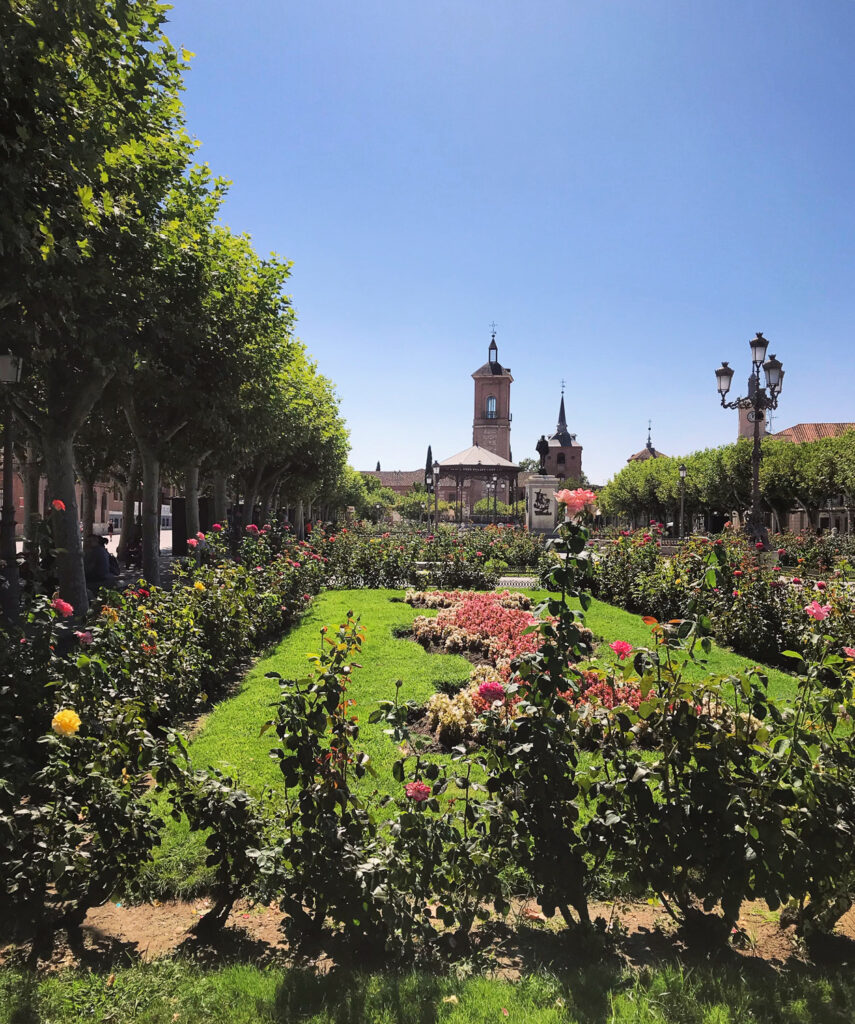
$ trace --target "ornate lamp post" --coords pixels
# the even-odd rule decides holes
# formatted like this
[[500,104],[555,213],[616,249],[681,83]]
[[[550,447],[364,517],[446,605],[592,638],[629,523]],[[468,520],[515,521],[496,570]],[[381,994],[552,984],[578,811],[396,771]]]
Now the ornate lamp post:
[[679,467],[680,487],[680,518],[679,537],[682,541],[685,535],[684,520],[685,488],[685,481],[687,473],[687,467],[682,463]]
[[[3,564],[2,573],[2,595],[0,599],[4,619],[11,624],[17,620],[19,605],[19,581],[15,535],[14,482],[13,458],[14,430],[14,420],[11,398],[7,396],[4,423],[3,479],[3,496],[2,519],[0,523],[0,558]],[[23,365],[23,361],[11,353],[0,355],[0,382],[10,386],[20,382]]]
[[375,503],[375,511],[377,519],[377,523],[379,524],[381,520],[381,512],[383,507],[381,503]]
[[[760,332],[749,342],[752,361],[752,371],[748,381],[748,395],[728,402],[726,397],[730,389],[734,372],[726,361],[715,371],[722,407],[729,409],[749,409],[748,418],[753,424],[752,483],[752,506],[750,516],[749,533],[764,551],[768,548],[768,536],[761,508],[759,473],[761,454],[761,425],[765,420],[765,411],[776,408],[783,381],[784,373],[781,362],[777,360],[774,354],[765,360],[768,342]],[[760,385],[760,368],[764,370],[766,387]]]
[[498,477],[494,474],[492,478],[493,510],[493,525],[496,525],[497,519],[497,497]]

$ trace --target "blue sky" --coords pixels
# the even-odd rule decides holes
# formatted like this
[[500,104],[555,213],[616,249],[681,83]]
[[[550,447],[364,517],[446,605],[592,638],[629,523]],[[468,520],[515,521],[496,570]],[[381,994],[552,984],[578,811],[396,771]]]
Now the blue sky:
[[471,445],[472,371],[485,361],[491,320],[498,324],[499,360],[512,368],[513,455],[532,456],[538,436],[554,429],[563,376],[569,425],[584,446],[583,467],[593,482],[605,482],[644,442],[650,417],[656,446],[670,455],[727,442],[736,434],[736,415],[718,407],[713,369],[728,358],[744,391],[749,338],[760,329],[786,368],[786,382],[773,430],[810,420],[854,421],[855,223],[855,5],[847,0],[436,0],[303,0],[176,0],[167,31],[174,43],[195,52],[185,94],[189,130],[201,140],[200,157],[233,183],[224,218],[234,230],[251,233],[257,249],[294,260],[290,291],[299,316],[298,334],[339,390],[356,468],[418,468],[429,442],[440,458]]

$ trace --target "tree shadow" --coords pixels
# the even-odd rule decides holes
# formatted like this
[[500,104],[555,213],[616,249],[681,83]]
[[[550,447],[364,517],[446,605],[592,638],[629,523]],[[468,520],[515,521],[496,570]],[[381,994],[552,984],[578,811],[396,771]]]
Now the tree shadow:
[[447,989],[439,978],[424,974],[366,974],[346,968],[336,968],[324,976],[310,970],[291,970],[286,974],[277,991],[271,1018],[279,1024],[295,1024],[315,1014],[324,1013],[331,1024],[361,1024],[370,1019],[380,1019],[401,1024],[434,1024],[439,1019],[441,999]]

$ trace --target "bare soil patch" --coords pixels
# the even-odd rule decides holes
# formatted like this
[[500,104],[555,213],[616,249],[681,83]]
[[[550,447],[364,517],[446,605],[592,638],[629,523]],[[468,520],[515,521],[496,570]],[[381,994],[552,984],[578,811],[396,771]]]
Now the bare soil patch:
[[[281,929],[283,914],[277,907],[238,902],[221,932],[209,937],[197,936],[192,929],[211,906],[207,899],[184,902],[173,901],[132,906],[113,902],[89,911],[82,926],[82,944],[70,941],[63,931],[56,934],[51,955],[39,961],[38,969],[49,972],[71,968],[107,969],[178,954],[188,955],[204,963],[249,962],[256,964],[294,962]],[[488,952],[497,974],[509,978],[524,976],[536,962],[558,968],[580,957],[589,960],[594,952],[600,959],[615,959],[636,967],[670,960],[690,961],[702,955],[687,946],[665,909],[655,903],[599,903],[590,905],[592,919],[603,918],[609,937],[597,951],[584,939],[561,927],[556,918],[548,922],[535,901],[517,901],[507,919],[487,922],[474,938],[475,951]],[[796,939],[793,928],[781,929],[776,918],[761,902],[746,905],[727,955],[763,963],[769,968],[782,968],[800,963],[845,964],[855,961],[855,908],[842,917],[833,936],[809,954]],[[27,963],[32,944],[25,940],[0,946],[0,965]],[[324,972],[342,958],[326,950],[311,959],[315,968]]]

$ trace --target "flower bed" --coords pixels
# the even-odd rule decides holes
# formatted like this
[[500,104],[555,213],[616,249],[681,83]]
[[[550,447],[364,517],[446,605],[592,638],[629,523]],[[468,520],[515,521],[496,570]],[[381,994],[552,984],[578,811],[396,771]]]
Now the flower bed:
[[435,617],[418,616],[413,622],[413,635],[416,640],[426,646],[438,646],[450,653],[464,653],[475,656],[498,668],[503,677],[507,678],[511,659],[525,652],[533,652],[537,647],[536,634],[525,632],[539,621],[533,613],[522,606],[527,600],[524,595],[504,593],[440,592],[422,594],[409,591],[406,600],[415,607],[437,607],[441,609]]
[[683,544],[671,558],[663,557],[652,535],[644,531],[622,536],[603,550],[593,566],[592,591],[603,600],[665,621],[700,614],[709,620],[711,633],[717,642],[757,660],[793,668],[782,652],[790,649],[804,654],[808,643],[806,610],[815,600],[826,609],[822,619],[824,632],[840,646],[855,643],[855,612],[852,589],[843,580],[838,569],[820,581],[788,574],[778,559],[786,554],[784,549],[760,555],[740,537],[730,532],[714,540],[698,537]]
[[537,570],[547,560],[542,539],[519,528],[494,526],[460,532],[456,527],[440,526],[434,531],[406,529],[385,530],[363,522],[326,532],[319,528],[312,531],[312,540],[319,553],[329,560],[329,584],[344,589],[367,587],[399,587],[416,584],[433,587],[490,589],[508,568]]
[[[239,550],[240,561],[231,560],[219,538],[198,536],[194,555],[174,567],[174,585],[169,592],[140,585],[112,595],[83,622],[74,622],[74,609],[66,602],[41,596],[31,604],[22,623],[0,646],[0,890],[25,919],[73,907],[76,914],[103,900],[117,887],[130,882],[157,842],[161,823],[156,807],[146,795],[152,780],[169,788],[195,828],[206,828],[218,810],[231,805],[236,815],[244,797],[230,780],[188,771],[181,739],[173,729],[179,717],[199,712],[243,658],[277,635],[305,609],[323,581],[323,564],[307,546],[296,544],[286,531],[267,530],[248,533]],[[252,822],[243,825],[249,843]]]
[[[439,693],[431,697],[426,707],[426,726],[440,744],[449,747],[464,740],[477,738],[480,716],[495,707],[500,707],[512,718],[526,687],[517,685],[508,693],[512,659],[537,652],[541,639],[540,634],[530,628],[542,622],[531,610],[531,601],[527,596],[506,591],[495,593],[408,591],[405,600],[414,607],[440,608],[436,617],[419,616],[412,623],[414,639],[427,646],[441,647],[449,653],[463,653],[484,659],[484,663],[471,670],[469,684],[456,694]],[[641,695],[637,685],[608,683],[603,673],[591,668],[578,679],[579,692],[568,690],[557,694],[570,705],[589,704],[591,725],[605,712],[624,705],[638,709]],[[614,650],[620,659],[627,657],[629,645],[618,642]],[[590,647],[594,635],[583,627],[581,635]]]

